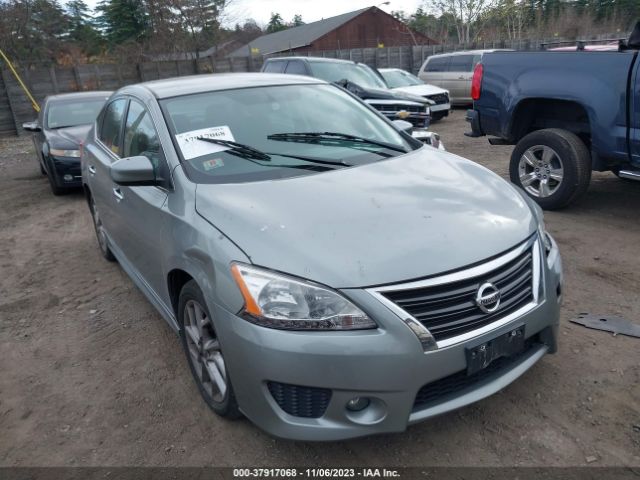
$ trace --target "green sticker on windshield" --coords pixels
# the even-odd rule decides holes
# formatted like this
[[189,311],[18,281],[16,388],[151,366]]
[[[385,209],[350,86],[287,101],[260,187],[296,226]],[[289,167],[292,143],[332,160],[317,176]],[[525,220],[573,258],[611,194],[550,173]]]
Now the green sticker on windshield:
[[207,160],[202,163],[204,170],[209,171],[219,167],[225,166],[223,160],[219,158],[216,158],[214,159]]

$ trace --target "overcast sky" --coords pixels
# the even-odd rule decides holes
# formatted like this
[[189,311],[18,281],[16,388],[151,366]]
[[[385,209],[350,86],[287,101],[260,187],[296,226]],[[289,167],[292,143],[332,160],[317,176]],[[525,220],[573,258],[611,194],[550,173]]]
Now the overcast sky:
[[[424,1],[420,0],[390,0],[389,5],[378,5],[382,2],[367,0],[232,0],[232,5],[226,14],[225,23],[230,26],[240,23],[249,18],[253,18],[259,25],[266,25],[272,12],[280,13],[284,20],[289,22],[295,14],[300,14],[304,22],[308,23],[370,6],[378,6],[388,12],[395,10],[403,10],[411,13]],[[100,0],[85,0],[89,6],[94,7]]]

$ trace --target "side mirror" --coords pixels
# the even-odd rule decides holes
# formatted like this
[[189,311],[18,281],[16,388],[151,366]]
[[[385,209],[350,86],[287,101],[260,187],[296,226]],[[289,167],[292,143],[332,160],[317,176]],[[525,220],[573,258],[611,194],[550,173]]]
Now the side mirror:
[[41,131],[41,127],[39,125],[37,121],[35,121],[31,122],[23,123],[22,128],[27,131],[34,132],[36,132]]
[[148,158],[144,156],[135,156],[118,160],[111,165],[110,174],[112,180],[117,184],[123,186],[152,186],[157,184],[154,166]]
[[404,120],[398,120],[400,119],[396,120],[391,121],[397,129],[404,132],[411,133],[413,129],[413,125],[409,122]]

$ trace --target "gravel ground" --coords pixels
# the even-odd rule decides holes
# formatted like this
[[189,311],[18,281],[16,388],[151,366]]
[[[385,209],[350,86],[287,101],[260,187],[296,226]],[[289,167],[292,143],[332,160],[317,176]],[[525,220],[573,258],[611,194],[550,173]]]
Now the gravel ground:
[[[0,433],[0,466],[84,465],[234,466],[337,465],[434,466],[458,465],[491,466],[640,465],[640,339],[600,332],[569,323],[577,313],[618,314],[640,324],[640,183],[621,181],[611,174],[595,174],[590,190],[580,203],[564,211],[546,214],[548,229],[556,237],[563,255],[566,279],[558,355],[548,356],[503,392],[469,407],[409,428],[405,433],[323,444],[299,443],[272,439],[245,420],[230,422],[218,418],[204,406],[192,381],[177,338],[118,266],[99,257],[87,206],[79,193],[54,198],[38,168],[29,138],[0,140]],[[485,139],[465,138],[464,111],[460,110],[434,126],[451,152],[473,159],[505,177],[511,147],[489,146]]]

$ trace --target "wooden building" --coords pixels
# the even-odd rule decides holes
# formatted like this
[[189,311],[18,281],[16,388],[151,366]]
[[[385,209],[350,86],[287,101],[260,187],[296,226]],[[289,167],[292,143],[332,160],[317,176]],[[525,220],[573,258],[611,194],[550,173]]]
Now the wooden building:
[[368,7],[363,9],[329,18],[259,37],[248,44],[233,51],[229,56],[236,57],[255,55],[267,55],[281,53],[303,54],[312,51],[384,47],[390,47],[438,44],[435,40],[412,30],[405,24],[377,7]]

